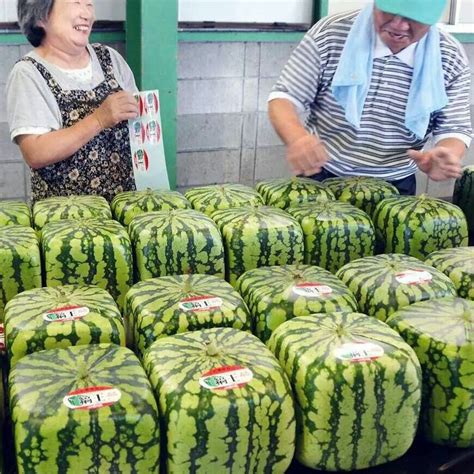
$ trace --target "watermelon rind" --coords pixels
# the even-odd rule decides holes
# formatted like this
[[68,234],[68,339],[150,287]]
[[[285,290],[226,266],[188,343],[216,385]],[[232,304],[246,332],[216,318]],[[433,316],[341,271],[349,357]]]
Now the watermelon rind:
[[3,322],[4,310],[6,303],[16,295],[26,290],[42,286],[42,269],[39,242],[36,233],[32,228],[20,225],[9,225],[0,228],[0,322]]
[[391,316],[386,322],[399,332],[416,353],[423,371],[423,397],[421,419],[421,432],[429,441],[443,445],[464,448],[474,446],[474,378],[473,374],[474,360],[474,302],[454,297],[419,302],[402,309]]
[[290,178],[278,178],[261,181],[256,184],[256,189],[264,198],[266,205],[285,209],[291,206],[307,202],[313,202],[323,200],[335,200],[334,194],[323,184],[310,178],[298,177],[292,177]]
[[418,301],[456,295],[456,289],[454,284],[446,275],[416,258],[401,254],[382,254],[384,255],[371,256],[352,261],[344,266],[335,275],[344,282],[354,295],[361,311],[370,316],[374,316],[383,321],[392,313],[403,307]]
[[345,264],[353,260],[374,254],[375,248],[375,230],[371,220],[365,212],[348,203],[337,201],[318,201],[318,202],[302,204],[288,208],[287,212],[298,220],[303,230],[305,242],[305,263],[320,266],[334,273]]
[[180,193],[176,191],[165,190],[145,189],[147,190],[128,191],[117,194],[111,202],[111,207],[114,218],[127,227],[132,219],[137,216],[149,212],[176,209],[184,209],[191,208],[189,201]]
[[297,423],[296,459],[305,466],[324,471],[352,471],[386,463],[403,455],[410,448],[415,436],[419,418],[421,395],[421,373],[419,363],[414,352],[395,331],[382,322],[359,313],[329,313],[295,318],[279,326],[272,335],[268,344],[287,374],[294,389]]
[[450,249],[445,249],[434,252],[428,255],[426,262],[445,274],[452,280],[456,287],[456,290],[459,297],[474,300],[474,246],[469,247],[462,247]]
[[[180,334],[160,339],[151,346],[145,355],[144,365],[156,394],[162,418],[163,438],[167,441],[163,449],[166,471],[170,473],[204,472],[265,473],[284,473],[291,463],[294,451],[295,421],[291,390],[286,376],[274,357],[257,338],[249,333],[230,328],[214,328]],[[236,369],[243,370],[245,376],[236,378],[224,377],[223,372]]]
[[59,196],[47,198],[43,200],[36,201],[33,207],[33,219],[34,225],[37,230],[41,230],[47,223],[65,219],[69,219],[73,220],[80,219],[98,218],[103,219],[112,219],[112,214],[107,200],[103,196],[87,195],[73,195],[69,196]]
[[10,366],[14,366],[26,354],[42,350],[57,348],[63,348],[74,345],[85,345],[97,343],[112,343],[125,346],[125,332],[121,314],[113,298],[103,289],[96,286],[84,285],[67,285],[65,286],[37,288],[23,292],[10,300],[5,309],[5,330]]
[[394,196],[386,198],[379,203],[374,211],[373,220],[376,231],[379,251],[385,253],[400,253],[412,256],[423,260],[432,252],[446,248],[453,248],[468,245],[468,234],[466,218],[460,208],[446,201],[426,195],[418,196]]
[[465,215],[468,223],[469,232],[471,233],[471,237],[474,241],[474,169],[474,165],[470,165],[463,168],[462,174],[460,178],[456,179],[453,194],[453,203],[461,208]]
[[213,275],[206,275],[193,274],[185,275],[168,276],[151,279],[135,284],[129,291],[126,296],[124,312],[132,338],[132,343],[140,359],[148,347],[156,340],[160,338],[184,332],[216,327],[231,327],[245,331],[251,331],[251,319],[248,308],[240,295],[224,280]]
[[358,176],[354,177],[335,177],[326,179],[323,182],[334,194],[339,201],[347,202],[359,208],[365,212],[370,216],[372,216],[376,206],[383,199],[399,194],[398,189],[392,184],[379,178],[369,177]]
[[235,287],[238,278],[248,270],[265,266],[292,264],[303,264],[304,253],[303,232],[297,220],[283,210],[269,206],[262,206],[258,208],[246,207],[218,210],[212,213],[212,217],[220,229],[225,247],[226,269],[226,279]]
[[94,218],[93,219],[63,220],[47,223],[41,231],[41,247],[44,263],[46,282],[46,286],[58,286],[74,284],[96,285],[108,291],[122,310],[125,295],[133,283],[133,255],[131,241],[124,227],[118,221]]
[[0,227],[8,225],[21,225],[29,227],[31,224],[31,214],[30,209],[26,202],[22,201],[13,200],[11,201],[0,201]]
[[[9,377],[10,401],[18,474],[27,473],[50,474],[55,472],[94,473],[154,473],[159,472],[160,435],[157,405],[149,382],[138,359],[129,349],[112,344],[99,344],[41,351],[26,356],[20,360],[12,370]],[[114,390],[114,397],[104,406],[87,409],[89,402],[100,402],[98,397],[91,398],[86,392],[80,395],[73,392],[99,387],[107,387]]]
[[133,243],[138,280],[142,280],[169,275],[178,275],[190,273],[205,274],[224,276],[224,249],[221,235],[214,221],[204,214],[192,209],[172,209],[174,210],[152,212],[134,217],[129,225],[129,233]]
[[185,196],[191,203],[193,208],[210,216],[215,210],[246,206],[259,206],[264,205],[264,201],[258,192],[251,187],[240,184],[229,184],[225,184],[204,186],[192,188],[185,192]]
[[278,326],[291,318],[313,314],[340,311],[352,312],[358,309],[357,303],[354,297],[347,287],[337,278],[325,269],[316,266],[302,265],[285,265],[281,266],[264,267],[247,271],[237,280],[237,288],[246,301],[252,315],[255,335],[265,342],[269,339],[272,333]]

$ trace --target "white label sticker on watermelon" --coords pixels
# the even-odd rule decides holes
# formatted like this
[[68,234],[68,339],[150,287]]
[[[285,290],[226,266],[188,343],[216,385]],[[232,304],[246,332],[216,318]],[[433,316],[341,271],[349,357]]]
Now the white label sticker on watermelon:
[[338,359],[345,361],[352,362],[361,362],[374,360],[384,355],[384,349],[380,346],[376,344],[368,342],[369,343],[347,343],[342,345],[334,350],[334,356]]
[[119,389],[108,386],[98,386],[94,387],[90,387],[73,391],[69,393],[63,398],[63,402],[66,407],[74,410],[78,409],[83,410],[87,410],[96,409],[111,405],[117,402],[121,397],[121,393]]
[[241,387],[249,382],[253,379],[253,374],[251,370],[247,368],[239,366],[223,366],[204,373],[199,380],[200,385],[204,388],[211,390],[227,390]]
[[6,348],[5,342],[4,325],[3,323],[0,323],[0,351],[4,351]]
[[68,306],[66,307],[56,308],[49,311],[43,315],[43,319],[47,322],[59,322],[70,321],[80,319],[87,315],[90,311],[88,307],[78,306]]
[[396,274],[395,277],[398,282],[402,284],[417,284],[432,281],[432,275],[428,271],[422,270],[407,270]]
[[192,297],[184,299],[179,302],[179,308],[184,311],[207,311],[220,308],[224,302],[221,298],[208,295],[205,296],[200,296]]
[[332,293],[332,288],[326,285],[319,283],[306,282],[304,283],[300,283],[294,286],[293,289],[294,293],[300,296],[311,297],[319,297],[328,295]]

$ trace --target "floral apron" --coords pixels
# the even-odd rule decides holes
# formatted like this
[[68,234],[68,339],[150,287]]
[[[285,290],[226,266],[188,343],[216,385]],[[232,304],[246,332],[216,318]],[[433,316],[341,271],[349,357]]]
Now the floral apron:
[[[114,127],[106,129],[92,139],[69,158],[41,169],[31,170],[32,202],[54,196],[93,194],[104,196],[109,202],[119,192],[136,189],[134,181],[127,122],[123,121]],[[32,62],[44,78],[57,101],[62,118],[63,128],[69,127],[89,115],[113,92],[122,90],[115,78],[109,51],[102,45],[93,45],[104,74],[104,81],[92,90],[63,90],[44,66],[29,56],[21,60]]]

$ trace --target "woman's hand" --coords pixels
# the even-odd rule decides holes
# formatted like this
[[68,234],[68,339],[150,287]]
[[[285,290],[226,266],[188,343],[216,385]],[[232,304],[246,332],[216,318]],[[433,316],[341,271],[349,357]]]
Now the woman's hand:
[[134,119],[138,116],[139,111],[137,102],[133,95],[126,91],[119,91],[108,96],[96,110],[91,114],[98,122],[102,130],[103,129],[110,128],[125,120]]
[[91,114],[69,127],[49,132],[42,135],[22,135],[16,138],[26,163],[33,169],[39,169],[68,158],[103,130],[114,126],[124,120],[137,118],[138,114],[138,105],[133,95],[125,91],[121,91],[112,94]]

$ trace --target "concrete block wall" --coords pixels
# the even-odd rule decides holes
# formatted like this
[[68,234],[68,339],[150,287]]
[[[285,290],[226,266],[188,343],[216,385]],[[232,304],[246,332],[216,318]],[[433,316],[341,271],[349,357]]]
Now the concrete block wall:
[[[268,94],[296,43],[192,43],[184,42],[179,44],[178,81],[177,154],[177,183],[179,191],[198,185],[233,182],[252,185],[259,180],[290,175],[285,159],[285,150],[270,124],[266,114]],[[7,76],[15,61],[29,50],[29,46],[4,46],[0,47],[0,55],[3,59],[0,65],[0,199],[29,199],[29,170],[24,164],[17,146],[10,143],[6,113],[4,91]],[[418,191],[442,197],[451,196],[453,182],[433,183],[420,173]],[[465,44],[471,63],[474,67],[474,44]],[[474,118],[474,73],[472,79],[471,110]],[[469,152],[466,163],[474,164],[474,145]],[[124,44],[111,44],[123,54]]]
[[239,182],[252,185],[255,181],[289,174],[284,155],[284,149],[269,123],[266,112],[266,101],[269,91],[295,44],[235,43],[181,43],[179,47],[178,90],[178,103],[177,164],[178,188],[182,189],[197,185],[227,182]]

